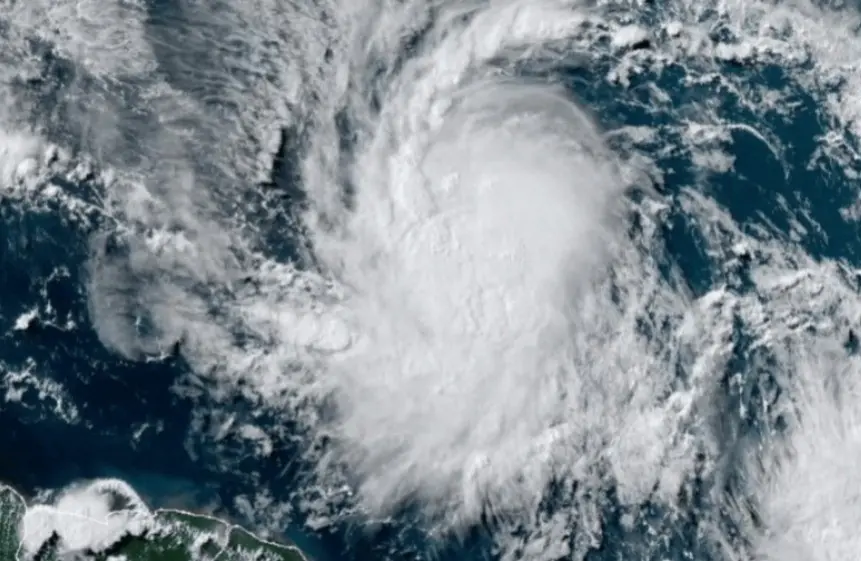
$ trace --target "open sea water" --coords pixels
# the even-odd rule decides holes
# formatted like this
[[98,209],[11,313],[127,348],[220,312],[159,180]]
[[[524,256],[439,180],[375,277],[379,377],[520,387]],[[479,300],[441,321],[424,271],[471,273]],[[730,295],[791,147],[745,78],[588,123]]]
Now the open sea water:
[[[104,327],[94,325],[90,288],[94,237],[112,236],[118,216],[89,210],[105,203],[102,171],[72,172],[71,165],[42,173],[38,182],[55,184],[68,198],[34,197],[0,193],[0,479],[29,496],[82,480],[115,477],[128,481],[151,505],[210,510],[293,541],[317,561],[404,559],[476,560],[501,558],[505,553],[489,524],[475,524],[457,537],[438,537],[423,530],[421,494],[371,524],[354,504],[345,515],[317,528],[300,488],[315,487],[314,459],[306,454],[306,427],[238,393],[226,395],[184,351],[185,339],[133,358],[106,346]],[[654,256],[667,279],[678,273],[692,302],[721,286],[743,297],[758,293],[754,270],[771,259],[755,248],[734,247],[717,256],[719,218],[693,214],[683,194],[692,188],[744,234],[790,245],[813,262],[838,262],[848,270],[859,267],[859,225],[846,212],[858,199],[855,123],[840,122],[832,109],[844,86],[840,73],[817,80],[815,53],[808,60],[784,59],[774,46],[761,48],[762,56],[712,57],[705,63],[682,54],[656,62],[667,40],[666,22],[688,20],[666,16],[655,2],[598,2],[610,13],[627,10],[645,31],[639,42],[594,43],[595,56],[558,47],[553,56],[532,60],[528,48],[507,70],[513,77],[552,81],[587,111],[600,131],[641,130],[650,134],[631,144],[629,136],[607,133],[606,144],[613,153],[648,155],[647,172],[633,182],[652,194],[626,194],[635,201],[655,198],[667,206],[657,223],[664,254]],[[604,524],[600,539],[584,558],[594,561],[617,559],[645,550],[653,559],[727,560],[699,538],[704,518],[715,519],[714,488],[734,485],[740,471],[728,470],[726,477],[693,477],[685,513],[669,517],[660,501],[645,500],[637,512],[665,534],[659,538],[622,520],[628,506],[610,490],[597,504]],[[0,31],[11,44],[23,33],[45,73],[10,90],[40,103],[69,104],[68,95],[106,96],[121,119],[133,119],[136,78],[101,72],[65,39],[15,21],[21,10],[0,12]],[[254,193],[237,193],[247,219],[255,220],[262,251],[275,261],[301,263],[300,228],[290,216],[306,203],[301,163],[314,118],[285,122],[268,174]],[[757,336],[746,331],[745,319],[738,319],[723,370],[717,373],[713,399],[726,413],[713,431],[723,443],[717,463],[730,463],[748,441],[763,439],[775,425],[763,403],[777,403],[787,389],[748,366],[759,351]],[[71,153],[72,163],[90,149],[51,107],[31,105],[31,115],[8,117],[0,144],[0,161],[15,153],[13,127],[35,129]],[[183,2],[143,2],[142,36],[153,42],[158,71],[169,75],[181,60],[159,52],[159,36],[195,32]],[[716,1],[710,35],[696,40],[739,45],[748,40],[743,23],[727,38],[735,12]],[[430,30],[405,27],[403,59],[417,58],[434,39],[434,11],[425,16]],[[832,8],[807,2],[775,3],[783,9],[800,11],[796,23],[831,17]],[[345,151],[359,142],[359,116],[345,116],[338,126]],[[259,442],[230,431],[247,422],[267,432],[268,453],[259,454]],[[493,13],[489,2],[462,7],[464,21]],[[612,79],[624,57],[642,65],[626,79]],[[543,504],[548,512],[571,507],[551,490]],[[857,343],[853,330],[837,327],[849,354]],[[396,74],[403,60],[380,61],[380,75]],[[195,96],[193,73],[174,82]],[[695,137],[694,127],[712,127],[715,138]],[[314,11],[272,1],[272,10]],[[137,318],[137,331],[159,330]],[[219,116],[229,129],[230,102]],[[218,64],[200,53],[202,67]],[[275,205],[281,214],[254,210]],[[240,38],[231,19],[223,26]],[[153,119],[140,111],[141,128]],[[707,9],[691,21],[708,21]],[[509,550],[507,558],[532,558]],[[196,44],[184,56],[194,62]],[[68,200],[84,201],[71,212]],[[124,23],[109,21],[121,34]],[[564,549],[557,558],[575,558]],[[220,3],[211,12],[216,24]],[[762,92],[775,92],[774,103]],[[99,163],[98,152],[86,155]],[[636,545],[651,540],[662,545]]]

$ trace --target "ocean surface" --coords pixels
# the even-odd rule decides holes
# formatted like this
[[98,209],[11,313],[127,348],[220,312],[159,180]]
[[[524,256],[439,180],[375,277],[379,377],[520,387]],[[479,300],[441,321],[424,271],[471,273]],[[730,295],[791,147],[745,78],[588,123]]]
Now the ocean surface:
[[150,505],[210,511],[296,543],[316,561],[419,560],[844,560],[861,545],[852,501],[861,451],[857,322],[861,316],[859,218],[861,21],[856,5],[810,1],[366,1],[258,0],[246,2],[0,0],[0,64],[7,107],[0,112],[0,479],[30,497],[86,480],[115,477],[129,482]]

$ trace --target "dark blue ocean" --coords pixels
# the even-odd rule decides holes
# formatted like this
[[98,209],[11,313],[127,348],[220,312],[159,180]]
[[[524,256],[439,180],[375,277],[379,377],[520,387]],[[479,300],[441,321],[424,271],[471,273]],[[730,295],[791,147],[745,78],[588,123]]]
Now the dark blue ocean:
[[[20,401],[0,402],[0,478],[29,496],[42,489],[58,489],[78,480],[116,476],[131,483],[151,505],[209,510],[248,523],[233,501],[238,495],[252,496],[264,486],[276,500],[288,502],[307,472],[294,442],[276,442],[271,457],[256,458],[241,441],[212,441],[205,427],[218,421],[209,415],[206,391],[194,396],[176,393],[176,385],[191,374],[180,353],[140,362],[124,360],[103,347],[90,323],[85,287],[90,238],[107,227],[96,218],[89,224],[68,220],[61,208],[38,208],[0,196],[0,372],[30,369],[34,376],[59,382],[79,414],[72,424],[53,413],[54,402],[29,389]],[[820,104],[824,92],[807,92],[794,85],[779,64],[727,62],[724,70],[776,89],[788,89],[798,106],[792,119],[765,116],[743,109],[731,93],[711,85],[677,88],[686,68],[669,66],[659,74],[642,74],[625,87],[601,80],[608,68],[599,62],[589,67],[541,69],[541,75],[563,83],[608,131],[627,124],[670,131],[673,114],[645,110],[649,81],[684,98],[699,96],[713,100],[728,119],[770,131],[787,151],[782,163],[755,137],[738,128],[724,150],[736,157],[733,171],[711,174],[706,182],[694,180],[700,172],[681,150],[653,155],[667,180],[658,189],[670,200],[680,187],[700,183],[742,226],[769,223],[775,237],[788,235],[789,219],[816,221],[803,242],[809,255],[861,265],[859,227],[842,219],[838,210],[852,202],[856,190],[828,160],[808,167],[824,128]],[[357,561],[425,559],[436,556],[440,561],[493,560],[494,552],[487,537],[478,529],[460,543],[435,543],[411,526],[408,508],[401,520],[370,531],[347,523],[315,533],[305,528],[300,514],[282,528],[284,538],[295,542],[317,561]],[[682,273],[691,293],[698,296],[723,283],[746,291],[744,264],[731,270],[712,260],[681,208],[675,206],[662,230],[668,257]],[[689,497],[690,519],[668,525],[668,538],[653,559],[713,558],[696,540],[697,515],[709,507],[697,494]],[[615,523],[612,494],[606,504],[604,543],[590,556],[593,561],[616,560],[637,551],[646,536]],[[302,189],[295,182],[296,143],[288,130],[268,189],[283,192],[286,207]],[[724,383],[726,407],[734,410],[741,401],[756,411],[766,381],[760,380],[741,388]],[[278,220],[263,224],[273,244],[270,252],[288,261],[295,254],[288,242],[297,236]],[[726,421],[726,450],[742,439],[757,436],[756,414],[743,421]],[[744,332],[737,333],[733,369],[743,372],[748,350]],[[249,418],[255,405],[238,399],[231,406],[238,419]],[[18,317],[35,308],[40,311],[25,329],[12,329]],[[72,186],[85,198],[98,187],[84,183]],[[805,216],[787,216],[786,208],[806,208]],[[213,411],[226,412],[224,403],[212,404]],[[654,507],[654,517],[660,527],[661,512]],[[701,481],[703,489],[715,482]]]

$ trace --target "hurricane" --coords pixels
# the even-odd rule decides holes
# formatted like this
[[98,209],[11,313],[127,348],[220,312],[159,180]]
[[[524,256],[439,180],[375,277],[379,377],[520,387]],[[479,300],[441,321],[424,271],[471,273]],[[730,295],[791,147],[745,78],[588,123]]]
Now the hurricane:
[[[48,217],[75,234],[47,234],[20,242],[22,255],[44,239],[68,240],[71,263],[53,268],[40,293],[50,304],[0,314],[18,319],[9,333],[26,332],[36,319],[61,331],[90,333],[114,366],[85,377],[144,391],[150,366],[176,369],[164,391],[191,407],[178,449],[209,472],[249,486],[241,497],[220,496],[236,514],[277,532],[292,528],[344,544],[346,559],[487,559],[539,561],[633,558],[723,561],[849,561],[859,549],[855,464],[859,448],[858,277],[859,77],[861,14],[853,3],[804,0],[262,0],[228,1],[162,0],[14,1],[0,1],[4,108],[0,116],[0,203],[22,216]],[[114,406],[70,407],[62,382],[32,359],[3,367],[7,397],[32,386],[69,420]],[[137,421],[135,439],[155,438],[169,421],[168,406]],[[52,282],[75,284],[67,292],[80,314],[50,303]]]

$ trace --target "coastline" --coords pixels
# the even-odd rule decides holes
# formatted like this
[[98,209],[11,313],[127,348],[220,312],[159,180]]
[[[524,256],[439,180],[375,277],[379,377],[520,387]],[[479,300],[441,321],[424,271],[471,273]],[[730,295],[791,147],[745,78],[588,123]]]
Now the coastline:
[[[165,508],[151,509],[136,495],[128,497],[132,507],[110,512],[102,520],[45,504],[29,504],[24,495],[9,484],[0,481],[0,496],[6,493],[21,506],[21,516],[17,519],[18,529],[18,543],[14,557],[15,561],[21,561],[21,551],[25,546],[27,535],[21,535],[23,522],[28,514],[32,515],[35,509],[44,510],[52,515],[75,518],[107,527],[111,519],[123,516],[139,516],[144,513],[147,524],[157,528],[159,524],[178,518],[186,518],[185,523],[194,529],[194,522],[206,522],[218,527],[219,534],[223,536],[223,543],[212,559],[217,559],[229,551],[233,543],[232,539],[236,533],[251,539],[261,547],[287,552],[302,561],[313,561],[298,545],[285,541],[265,539],[243,526],[211,515],[175,508]],[[93,481],[92,486],[103,484],[109,489],[115,484],[121,484],[120,490],[133,492],[133,488],[118,480]],[[124,532],[108,547],[133,534]]]

